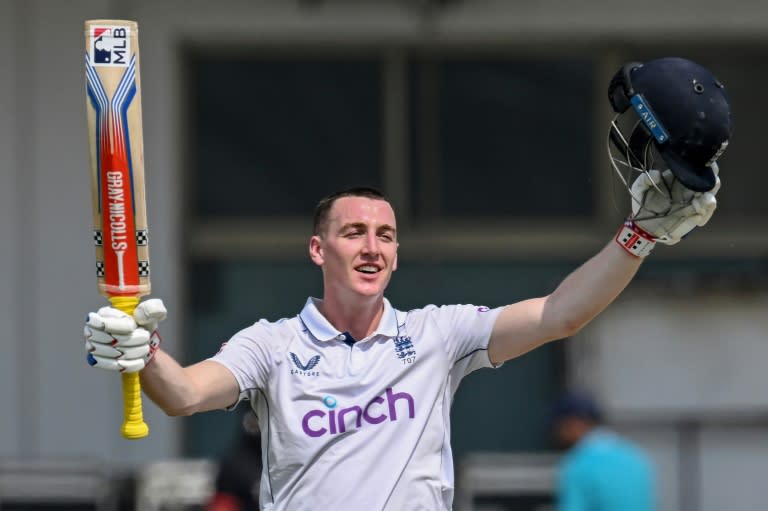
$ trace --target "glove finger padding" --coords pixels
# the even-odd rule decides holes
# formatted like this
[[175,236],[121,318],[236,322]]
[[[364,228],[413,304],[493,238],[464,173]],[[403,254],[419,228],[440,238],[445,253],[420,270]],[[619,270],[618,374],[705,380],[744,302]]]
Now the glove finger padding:
[[661,173],[657,170],[650,170],[640,174],[631,185],[630,191],[632,198],[632,208],[633,214],[637,215],[638,212],[643,205],[646,199],[645,195],[649,188],[653,188],[661,183],[662,179]]
[[[716,180],[716,184],[712,191],[703,193],[693,191],[686,188],[668,169],[662,173],[657,170],[651,170],[640,175],[631,186],[632,202],[632,217],[638,226],[655,237],[657,241],[669,245],[676,244],[695,227],[704,225],[708,222],[717,206],[715,195],[720,187],[719,176]],[[714,165],[713,169],[716,173],[720,170]]]
[[101,307],[97,313],[90,312],[86,319],[86,324],[96,329],[115,334],[129,334],[138,327],[135,319],[129,315],[115,308],[109,307]]
[[131,360],[125,359],[117,359],[88,354],[87,360],[90,366],[115,371],[129,373],[137,372],[141,370],[145,367],[146,363],[143,359],[135,359]]
[[96,356],[100,356],[117,359],[135,359],[142,358],[150,352],[150,348],[149,344],[139,345],[141,346],[117,348],[104,344],[96,343],[86,340],[86,350],[90,353]]
[[128,334],[111,334],[107,332],[90,327],[87,324],[84,329],[84,335],[87,340],[97,343],[115,346],[127,347],[132,346],[136,346],[149,343],[150,334],[146,329],[138,327]]
[[117,309],[110,307],[103,307],[97,312],[87,314],[84,330],[84,337],[88,363],[92,366],[120,372],[136,372],[142,370],[151,359],[158,348],[161,338],[157,330],[157,324],[168,315],[162,300],[152,299],[137,305],[133,317]]
[[692,205],[695,209],[697,214],[701,217],[697,226],[704,226],[711,218],[717,206],[717,201],[713,193],[707,192],[700,196],[693,198]]
[[167,311],[162,300],[160,299],[149,299],[139,304],[134,311],[134,318],[139,325],[144,325],[152,322],[156,323],[163,320],[167,317]]
[[157,329],[157,324],[167,317],[167,311],[162,300],[160,299],[150,299],[139,304],[134,311],[134,318],[137,324],[142,326],[151,333]]

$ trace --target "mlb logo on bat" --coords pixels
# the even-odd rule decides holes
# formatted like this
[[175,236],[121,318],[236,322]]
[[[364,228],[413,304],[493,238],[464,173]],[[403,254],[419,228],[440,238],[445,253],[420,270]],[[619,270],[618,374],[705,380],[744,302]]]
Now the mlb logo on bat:
[[129,64],[130,58],[130,44],[129,40],[130,34],[128,27],[112,26],[104,26],[100,27],[93,27],[92,47],[90,49],[91,65],[125,67]]

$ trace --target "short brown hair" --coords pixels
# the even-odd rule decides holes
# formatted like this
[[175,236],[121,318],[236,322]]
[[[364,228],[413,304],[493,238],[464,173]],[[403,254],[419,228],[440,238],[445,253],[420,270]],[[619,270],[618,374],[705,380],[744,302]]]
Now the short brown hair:
[[314,214],[313,231],[313,235],[319,235],[327,228],[329,212],[336,200],[345,197],[362,197],[390,202],[388,198],[378,189],[371,187],[354,187],[332,193],[321,199],[316,206]]

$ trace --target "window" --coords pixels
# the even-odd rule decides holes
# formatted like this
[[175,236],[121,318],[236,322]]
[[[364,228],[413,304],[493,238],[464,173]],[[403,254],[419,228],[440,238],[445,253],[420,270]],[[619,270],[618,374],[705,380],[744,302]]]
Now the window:
[[595,202],[591,177],[593,172],[592,143],[594,130],[593,97],[593,67],[589,59],[557,59],[515,60],[504,57],[490,59],[458,60],[446,58],[413,60],[410,66],[412,194],[411,198],[414,215],[419,218],[458,217],[568,217],[592,215]]
[[190,62],[191,101],[193,110],[191,132],[193,156],[192,213],[197,218],[244,218],[310,215],[317,200],[323,195],[341,187],[363,183],[381,187],[381,89],[380,69],[376,60],[334,58],[310,60],[287,59],[277,60],[246,56],[225,59],[219,55],[195,55]]

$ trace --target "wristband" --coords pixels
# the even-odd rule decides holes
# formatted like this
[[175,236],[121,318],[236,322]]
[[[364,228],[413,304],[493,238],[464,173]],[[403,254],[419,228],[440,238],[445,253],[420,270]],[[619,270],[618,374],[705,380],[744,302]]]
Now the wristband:
[[656,244],[655,238],[636,224],[632,218],[628,218],[619,230],[615,238],[616,242],[630,254],[636,257],[644,258],[649,254]]

